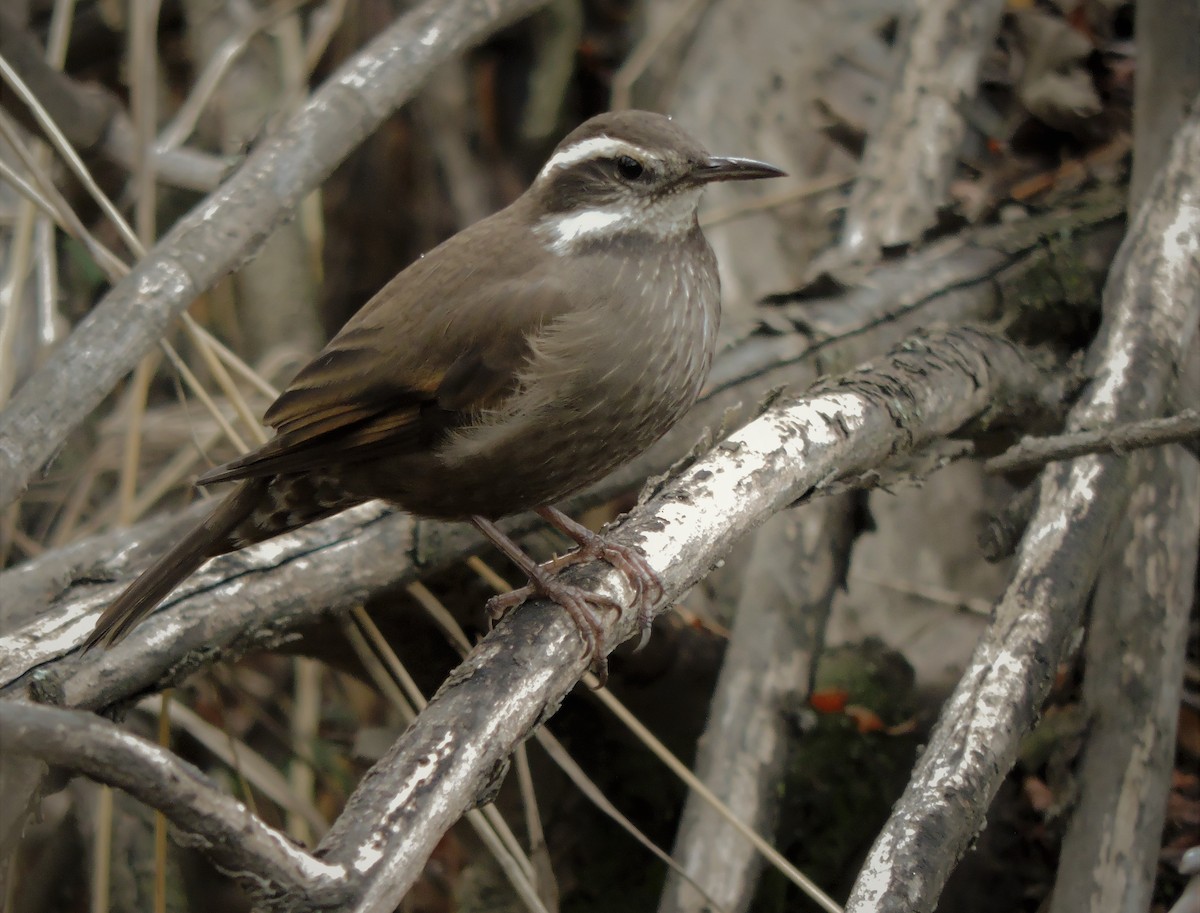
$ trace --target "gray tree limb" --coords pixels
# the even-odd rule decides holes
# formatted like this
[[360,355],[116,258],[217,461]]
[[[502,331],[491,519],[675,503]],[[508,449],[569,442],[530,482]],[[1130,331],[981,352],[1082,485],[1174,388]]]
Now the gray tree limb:
[[966,129],[964,108],[978,89],[978,70],[985,53],[993,45],[1005,6],[1003,0],[935,0],[918,4],[912,18],[901,31],[900,42],[905,51],[898,62],[900,75],[890,100],[878,108],[884,122],[871,135],[847,210],[840,252],[855,259],[874,260],[880,248],[911,243],[936,222],[937,209],[944,204]]
[[348,897],[353,882],[342,865],[324,863],[292,844],[286,835],[269,827],[239,801],[229,796],[204,774],[168,750],[136,736],[91,713],[17,701],[0,701],[0,741],[6,753],[31,757],[84,774],[122,790],[163,812],[177,829],[176,841],[201,850],[221,869],[244,885],[252,895],[305,903],[304,909],[330,909]]
[[[1176,752],[1176,736],[1200,535],[1200,466],[1177,448],[1164,448],[1130,460],[1134,492],[1113,539],[1096,586],[1084,655],[1083,703],[1089,724],[1078,767],[1079,795],[1064,840],[1049,913],[1150,909]],[[1200,101],[1200,42],[1185,38],[1188,29],[1200,35],[1200,2],[1173,3],[1168,0],[1141,0],[1136,9],[1138,64],[1132,204],[1137,206],[1163,162],[1193,95]],[[1194,338],[1179,385],[1178,397],[1195,403],[1200,386],[1200,339]],[[1194,413],[1194,445],[1200,442],[1200,418]],[[1193,326],[1200,317],[1200,306],[1192,312]]]
[[1107,453],[1120,454],[1133,450],[1164,445],[1176,442],[1187,445],[1194,450],[1200,437],[1200,413],[1190,408],[1172,416],[1135,421],[1108,428],[1082,431],[1042,438],[1029,437],[1003,453],[986,461],[985,468],[987,472],[1000,473],[1037,468],[1048,463],[1093,453]]
[[[846,913],[908,913],[932,910],[955,863],[983,824],[987,807],[1016,756],[1019,739],[1031,729],[1101,563],[1104,545],[1127,503],[1131,482],[1127,457],[1089,456],[1051,466],[1040,476],[1038,508],[1018,550],[1015,575],[954,694],[950,698],[909,785],[871,851],[848,900]],[[1200,178],[1193,164],[1200,159],[1200,108],[1194,108],[1116,257],[1104,294],[1107,314],[1099,337],[1090,352],[1090,385],[1070,414],[1069,431],[1157,415],[1195,336],[1200,305]]]
[[1200,536],[1200,467],[1178,447],[1143,454],[1133,462],[1140,477],[1118,531],[1106,572],[1097,585],[1085,649],[1084,705],[1088,715],[1087,739],[1078,769],[1080,799],[1064,841],[1050,909],[1053,913],[1086,913],[1093,910],[1150,909],[1175,755],[1180,698]]

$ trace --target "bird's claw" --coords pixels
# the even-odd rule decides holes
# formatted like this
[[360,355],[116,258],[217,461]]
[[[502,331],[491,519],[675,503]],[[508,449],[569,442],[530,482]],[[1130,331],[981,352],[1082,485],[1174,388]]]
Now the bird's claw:
[[592,669],[603,684],[607,678],[606,652],[603,648],[604,631],[594,609],[614,610],[619,616],[623,607],[613,599],[554,579],[554,575],[566,568],[589,560],[602,559],[624,574],[634,592],[632,606],[636,609],[640,635],[637,650],[642,650],[649,638],[652,622],[652,608],[665,592],[656,573],[642,554],[633,548],[606,542],[598,535],[572,551],[538,566],[540,579],[531,579],[530,583],[511,592],[491,597],[485,606],[493,624],[532,596],[542,596],[561,605],[575,622],[585,642],[587,652],[592,658]]
[[555,579],[548,575],[540,581],[532,581],[527,585],[507,593],[491,597],[486,604],[486,609],[494,623],[532,596],[540,596],[548,599],[563,607],[575,623],[585,643],[585,655],[591,658],[590,669],[597,677],[601,687],[606,683],[608,675],[607,652],[604,648],[604,627],[596,616],[596,609],[614,610],[619,616],[622,606],[613,599]]

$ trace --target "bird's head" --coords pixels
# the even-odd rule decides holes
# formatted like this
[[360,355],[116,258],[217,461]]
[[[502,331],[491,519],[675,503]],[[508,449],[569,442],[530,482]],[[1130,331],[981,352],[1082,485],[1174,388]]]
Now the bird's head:
[[772,165],[749,159],[714,156],[668,117],[644,111],[623,111],[594,116],[564,138],[539,173],[528,192],[534,206],[534,230],[555,253],[564,253],[623,237],[665,240],[682,236],[696,229],[696,215],[701,191],[707,183],[777,177],[785,173]]

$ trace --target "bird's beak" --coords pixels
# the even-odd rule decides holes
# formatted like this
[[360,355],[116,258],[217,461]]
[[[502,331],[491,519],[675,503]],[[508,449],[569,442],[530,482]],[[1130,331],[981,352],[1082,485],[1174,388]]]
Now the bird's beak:
[[712,156],[695,168],[693,172],[694,179],[700,183],[751,180],[786,176],[786,172],[770,164],[750,159]]

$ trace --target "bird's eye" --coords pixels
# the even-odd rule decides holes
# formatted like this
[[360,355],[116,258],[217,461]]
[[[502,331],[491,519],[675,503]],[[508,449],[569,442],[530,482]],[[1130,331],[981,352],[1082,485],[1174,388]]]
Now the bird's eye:
[[643,164],[630,156],[619,156],[616,160],[616,167],[618,172],[621,177],[627,180],[635,180],[642,176],[645,170]]

